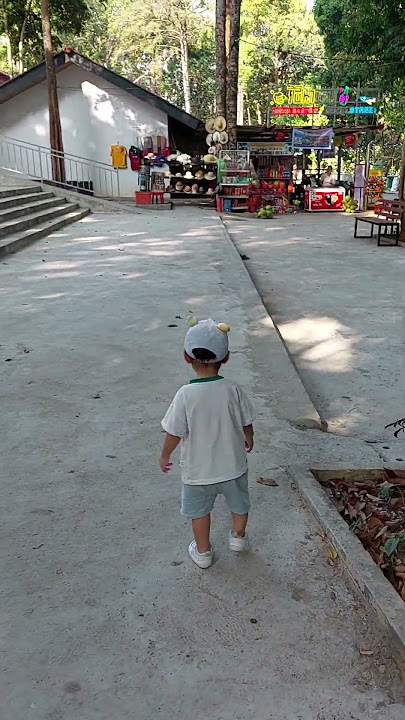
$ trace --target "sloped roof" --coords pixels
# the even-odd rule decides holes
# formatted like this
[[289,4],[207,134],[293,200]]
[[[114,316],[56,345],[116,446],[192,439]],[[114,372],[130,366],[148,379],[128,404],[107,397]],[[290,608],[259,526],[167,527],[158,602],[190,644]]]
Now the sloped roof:
[[[200,123],[199,119],[160,97],[99,64],[70,48],[66,48],[65,51],[58,53],[54,58],[55,68],[58,73],[73,64],[98,76],[168,115],[172,118],[192,129],[196,129]],[[0,86],[0,105],[6,101],[45,80],[46,76],[45,62],[42,63],[29,69],[29,70]]]

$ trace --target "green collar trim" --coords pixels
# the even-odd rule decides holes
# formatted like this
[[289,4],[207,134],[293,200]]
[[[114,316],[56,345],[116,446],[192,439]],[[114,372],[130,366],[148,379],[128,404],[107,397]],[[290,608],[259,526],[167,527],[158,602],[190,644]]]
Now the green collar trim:
[[215,376],[204,378],[198,378],[190,380],[190,384],[203,383],[216,381],[224,378],[221,376],[217,375]]

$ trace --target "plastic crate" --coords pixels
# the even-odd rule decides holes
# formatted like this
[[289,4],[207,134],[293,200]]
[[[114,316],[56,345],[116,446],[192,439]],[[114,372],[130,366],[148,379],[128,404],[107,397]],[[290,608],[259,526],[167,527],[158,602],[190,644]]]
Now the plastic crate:
[[140,191],[136,191],[135,194],[135,200],[137,204],[152,204],[152,193],[150,192]]

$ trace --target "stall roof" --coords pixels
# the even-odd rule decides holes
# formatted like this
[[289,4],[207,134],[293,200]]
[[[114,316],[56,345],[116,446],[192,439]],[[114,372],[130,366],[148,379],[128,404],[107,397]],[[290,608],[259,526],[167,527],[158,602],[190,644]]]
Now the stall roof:
[[[275,132],[279,131],[284,132],[292,130],[295,127],[299,129],[307,129],[312,126],[284,126],[273,125],[269,126],[261,125],[245,125],[241,126],[237,126],[237,134],[239,139],[247,140],[270,141]],[[333,127],[334,133],[342,135],[349,134],[353,134],[361,132],[375,131],[379,130],[378,125],[370,124],[371,125],[351,126],[324,126],[327,127]]]

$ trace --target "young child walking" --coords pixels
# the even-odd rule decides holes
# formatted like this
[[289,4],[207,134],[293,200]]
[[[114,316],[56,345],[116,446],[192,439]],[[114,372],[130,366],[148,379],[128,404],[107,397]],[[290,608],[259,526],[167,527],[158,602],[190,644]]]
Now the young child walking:
[[218,374],[222,365],[228,362],[229,356],[228,338],[229,326],[210,319],[199,321],[193,319],[194,324],[187,332],[184,344],[184,357],[186,362],[191,365],[197,377],[177,392],[162,422],[166,435],[159,462],[162,472],[168,472],[172,466],[171,455],[181,443],[182,498],[181,513],[192,520],[194,539],[189,546],[190,558],[201,568],[207,568],[212,564],[213,552],[210,541],[211,512],[218,494],[223,494],[232,516],[232,527],[229,540],[231,550],[238,552],[249,549],[249,541],[246,528],[250,506],[248,486],[247,455],[253,448],[253,408],[244,391],[235,383]]

